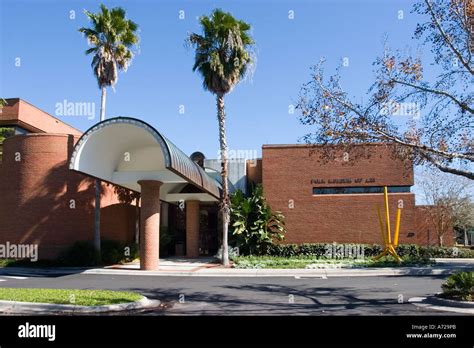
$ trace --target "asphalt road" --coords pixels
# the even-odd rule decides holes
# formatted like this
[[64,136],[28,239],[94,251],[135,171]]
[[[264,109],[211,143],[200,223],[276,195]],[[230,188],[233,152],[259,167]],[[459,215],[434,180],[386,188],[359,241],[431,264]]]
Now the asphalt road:
[[0,287],[65,288],[127,290],[136,291],[150,298],[161,300],[166,306],[143,312],[131,312],[125,314],[164,315],[446,315],[447,313],[418,307],[406,302],[410,297],[431,295],[440,291],[440,286],[445,277],[441,276],[366,277],[302,278],[298,279],[287,277],[274,278],[240,277],[204,277],[120,276],[76,274],[56,277],[12,277],[0,276]]

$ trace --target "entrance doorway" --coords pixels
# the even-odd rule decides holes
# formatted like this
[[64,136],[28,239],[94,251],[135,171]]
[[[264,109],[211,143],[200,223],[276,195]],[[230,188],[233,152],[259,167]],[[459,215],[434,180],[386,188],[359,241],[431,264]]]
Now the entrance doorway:
[[200,236],[199,247],[200,255],[205,256],[213,256],[217,254],[218,248],[218,207],[214,204],[209,204],[205,205],[203,203],[200,207]]
[[[170,203],[168,210],[168,228],[162,229],[161,233],[169,234],[169,238],[164,236],[160,237],[161,244],[160,247],[160,254],[165,257],[174,256],[186,256],[186,208],[181,209],[179,204]],[[219,244],[218,231],[218,206],[214,203],[207,203],[201,202],[200,207],[199,234],[199,256],[213,256],[217,253]]]

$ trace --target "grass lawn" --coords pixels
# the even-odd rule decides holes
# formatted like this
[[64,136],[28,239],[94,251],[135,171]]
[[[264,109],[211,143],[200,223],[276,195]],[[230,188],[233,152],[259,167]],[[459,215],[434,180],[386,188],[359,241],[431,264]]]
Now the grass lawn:
[[31,261],[27,259],[0,259],[0,267],[39,267],[37,268],[44,267],[58,267],[65,266],[63,265],[57,261],[53,260],[39,260],[35,262]]
[[7,267],[13,265],[16,261],[17,260],[9,259],[0,259],[0,267]]
[[315,257],[309,256],[277,257],[273,256],[240,256],[238,257],[233,257],[234,268],[245,268],[249,269],[256,268],[277,269],[275,268],[287,269],[291,269],[346,268],[369,267],[392,267],[415,266],[425,266],[435,262],[424,259],[420,259],[402,258],[403,262],[400,264],[390,258],[385,257],[377,261],[373,261],[372,258],[358,259],[319,259]]
[[100,290],[88,290],[66,289],[44,289],[22,288],[0,288],[0,300],[24,302],[46,303],[55,304],[74,304],[84,306],[90,306],[107,305],[132,302],[139,300],[144,296],[136,293],[122,291]]

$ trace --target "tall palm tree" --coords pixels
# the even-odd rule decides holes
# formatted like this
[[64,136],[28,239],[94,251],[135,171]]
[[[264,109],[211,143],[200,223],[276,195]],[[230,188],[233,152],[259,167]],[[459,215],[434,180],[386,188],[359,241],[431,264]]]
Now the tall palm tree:
[[[93,71],[98,83],[101,93],[100,121],[105,120],[106,93],[106,88],[115,85],[118,80],[118,70],[126,71],[133,58],[133,54],[132,50],[133,46],[138,44],[139,37],[136,33],[138,28],[137,24],[126,18],[126,14],[125,10],[119,7],[113,8],[109,10],[106,6],[102,4],[99,13],[92,13],[86,10],[85,13],[91,23],[91,28],[82,27],[78,30],[87,38],[88,42],[91,47],[84,52],[88,55],[93,54],[92,65]],[[94,246],[99,256],[100,254],[100,209],[101,181],[97,179],[95,182],[95,206],[94,229]]]
[[203,34],[190,33],[188,40],[195,49],[195,62],[192,71],[198,71],[203,79],[203,87],[215,95],[217,103],[217,114],[219,130],[222,188],[220,200],[220,209],[222,216],[223,227],[222,246],[222,261],[225,266],[229,265],[228,252],[228,228],[230,217],[230,209],[228,185],[228,149],[226,135],[224,101],[224,96],[232,90],[245,76],[252,62],[250,50],[254,42],[249,33],[250,25],[243,21],[235,19],[232,15],[216,8],[209,16],[201,16],[200,22]]

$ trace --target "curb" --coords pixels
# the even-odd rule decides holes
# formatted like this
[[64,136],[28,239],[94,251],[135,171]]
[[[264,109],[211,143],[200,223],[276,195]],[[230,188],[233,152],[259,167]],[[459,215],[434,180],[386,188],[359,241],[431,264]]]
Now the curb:
[[465,263],[474,264],[474,258],[431,258],[431,260],[433,260],[438,263]]
[[22,267],[0,267],[0,276],[16,275],[29,276],[42,276],[47,275],[47,276],[80,274],[86,271],[95,268],[87,267],[70,267],[44,268]]
[[408,302],[418,307],[423,307],[421,308],[450,312],[465,314],[469,314],[474,315],[474,303],[469,303],[467,302],[450,300],[437,298],[436,296],[431,296],[429,297],[414,297],[409,299]]
[[75,305],[55,304],[9,301],[0,301],[0,313],[10,314],[33,313],[37,312],[42,313],[89,313],[102,313],[123,311],[149,308],[158,306],[161,302],[158,300],[151,300],[143,296],[142,299],[134,302],[118,304],[97,306],[83,306]]
[[161,270],[155,271],[129,270],[111,269],[89,269],[82,274],[107,275],[144,276],[160,276],[193,277],[304,277],[317,277],[321,278],[334,277],[359,277],[382,276],[438,275],[447,275],[456,271],[456,269],[448,268],[420,268],[398,269],[393,268],[377,269],[372,269],[300,269],[296,270],[280,269],[228,269],[224,270],[214,269],[201,270],[196,272],[184,271],[186,272],[166,271]]
[[447,299],[437,296],[432,296],[427,298],[427,302],[431,303],[432,304],[446,306],[450,307],[465,308],[472,308],[474,311],[474,302],[460,301],[455,300]]

